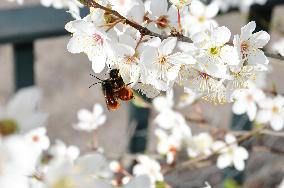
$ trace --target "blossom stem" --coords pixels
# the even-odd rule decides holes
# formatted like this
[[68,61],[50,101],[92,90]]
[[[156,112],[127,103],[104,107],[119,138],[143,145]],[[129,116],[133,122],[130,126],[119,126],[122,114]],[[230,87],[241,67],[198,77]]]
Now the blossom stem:
[[182,34],[182,30],[181,19],[180,10],[178,7],[178,13],[177,11],[178,15],[178,30],[180,34]]

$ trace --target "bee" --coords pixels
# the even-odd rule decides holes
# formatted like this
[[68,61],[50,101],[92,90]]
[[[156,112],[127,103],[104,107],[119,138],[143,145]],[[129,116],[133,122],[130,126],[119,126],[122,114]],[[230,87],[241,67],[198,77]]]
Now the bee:
[[[105,99],[108,110],[114,111],[115,110],[119,109],[120,105],[119,99],[120,100],[125,101],[129,101],[134,98],[133,91],[130,87],[127,86],[130,84],[125,84],[122,77],[121,76],[118,69],[111,69],[109,73],[109,77],[108,79],[102,80],[93,75],[90,75],[100,80],[101,85],[102,89]],[[93,83],[89,88],[96,84],[98,83]]]

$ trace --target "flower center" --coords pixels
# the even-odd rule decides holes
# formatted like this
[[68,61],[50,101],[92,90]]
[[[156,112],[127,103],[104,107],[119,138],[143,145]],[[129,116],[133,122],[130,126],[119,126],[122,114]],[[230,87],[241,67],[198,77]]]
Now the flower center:
[[214,55],[218,55],[220,52],[220,48],[216,47],[212,47],[214,48],[210,48],[210,54]]
[[61,178],[54,182],[54,184],[50,187],[55,188],[74,188],[74,183],[71,178],[67,177],[61,177]]
[[94,39],[96,43],[102,46],[104,42],[104,39],[101,37],[102,36],[96,33],[93,34],[93,39]]
[[279,108],[277,106],[273,106],[272,109],[272,113],[276,114],[280,112]]
[[4,120],[0,120],[0,135],[5,136],[12,134],[18,131],[18,127],[17,122],[12,119],[2,119]]
[[134,56],[136,55],[132,56],[127,56],[125,57],[123,62],[126,64],[131,64],[137,61],[137,58]]
[[200,16],[198,19],[199,22],[203,23],[205,21],[205,17],[204,16]]
[[254,99],[252,95],[247,95],[247,97],[246,97],[248,102],[250,102],[254,101]]
[[228,150],[228,154],[232,156],[234,155],[234,151],[233,148],[229,147]]
[[244,53],[248,51],[249,45],[245,42],[244,41],[241,45],[241,52]]
[[202,72],[199,72],[199,75],[204,79],[209,79],[210,76],[206,73]]
[[156,23],[159,29],[164,29],[168,27],[168,22],[169,24],[168,17],[169,16],[160,16],[156,21]]
[[163,65],[167,63],[167,60],[165,56],[161,56],[159,60],[159,62],[162,66]]

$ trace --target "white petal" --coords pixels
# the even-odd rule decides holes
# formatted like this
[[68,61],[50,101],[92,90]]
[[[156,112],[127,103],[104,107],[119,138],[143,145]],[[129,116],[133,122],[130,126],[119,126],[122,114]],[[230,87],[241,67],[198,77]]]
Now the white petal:
[[270,39],[270,35],[266,32],[264,31],[260,31],[258,32],[253,34],[253,38],[251,40],[252,44],[253,42],[254,47],[258,48],[262,48],[263,47],[268,43]]
[[169,58],[169,62],[172,64],[178,65],[176,64],[182,65],[195,64],[196,62],[196,61],[191,55],[179,52],[178,52],[174,54],[173,54],[168,57]]
[[88,56],[89,58],[92,62],[92,69],[95,73],[99,73],[102,72],[105,67],[106,58],[105,54],[99,54],[96,56]]
[[259,50],[255,50],[255,52],[254,53],[249,55],[248,60],[249,63],[252,64],[261,64],[266,65],[270,62],[269,61],[265,55],[263,51]]
[[256,27],[256,23],[253,21],[251,22],[250,22],[246,25],[243,27],[242,26],[241,33],[241,40],[243,41],[247,40],[252,36],[252,32],[254,31]]
[[244,101],[236,101],[233,105],[233,112],[238,115],[244,114],[247,110],[246,105],[242,102]]
[[243,147],[239,147],[235,150],[235,154],[237,158],[245,160],[248,159],[249,155],[248,151],[244,148]]
[[219,6],[217,2],[213,2],[211,3],[206,7],[205,16],[207,18],[212,18],[216,16],[218,14],[219,10]]
[[284,124],[283,119],[283,117],[279,116],[274,116],[271,120],[270,125],[271,123],[271,128],[272,126],[273,130],[277,131],[281,131],[279,130],[283,129]]
[[194,0],[190,5],[189,7],[190,9],[190,13],[196,17],[198,17],[203,16],[203,15],[205,11],[205,6],[202,2],[198,0]]
[[227,27],[223,26],[221,27],[217,27],[219,28],[214,29],[212,36],[213,37],[215,38],[216,46],[221,46],[228,42],[230,40],[231,34],[230,30]]
[[173,51],[175,47],[177,42],[177,38],[173,37],[170,37],[162,41],[162,43],[159,48],[159,52],[164,55],[169,55]]
[[91,121],[93,117],[92,113],[89,111],[85,109],[82,109],[78,111],[77,116],[80,121]]
[[231,166],[232,162],[232,158],[227,154],[223,154],[219,156],[217,160],[217,167],[221,169],[223,169],[227,167]]
[[161,16],[165,16],[167,12],[168,7],[168,3],[167,0],[158,0],[160,1],[155,0],[151,0],[150,7],[151,14],[153,14],[157,18]]
[[253,121],[255,119],[257,111],[257,108],[255,103],[251,103],[248,107],[247,115],[248,115],[250,121]]
[[226,134],[225,139],[226,143],[230,145],[236,143],[236,137],[234,135],[230,134]]
[[235,160],[233,161],[234,165],[234,166],[237,170],[242,171],[245,169],[245,162],[242,160]]
[[271,110],[260,110],[258,113],[256,118],[257,122],[262,123],[267,123],[271,118],[271,114],[272,116]]

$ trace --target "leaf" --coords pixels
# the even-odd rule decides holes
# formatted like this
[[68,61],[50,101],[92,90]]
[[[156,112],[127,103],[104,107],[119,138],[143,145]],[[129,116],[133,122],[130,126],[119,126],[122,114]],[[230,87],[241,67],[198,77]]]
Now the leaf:
[[136,107],[141,108],[151,108],[151,104],[141,97],[138,93],[134,92],[134,97],[132,101],[132,102]]
[[224,188],[242,188],[235,180],[231,179],[226,179],[224,182]]
[[157,181],[155,187],[156,188],[166,188],[166,183],[165,182]]

